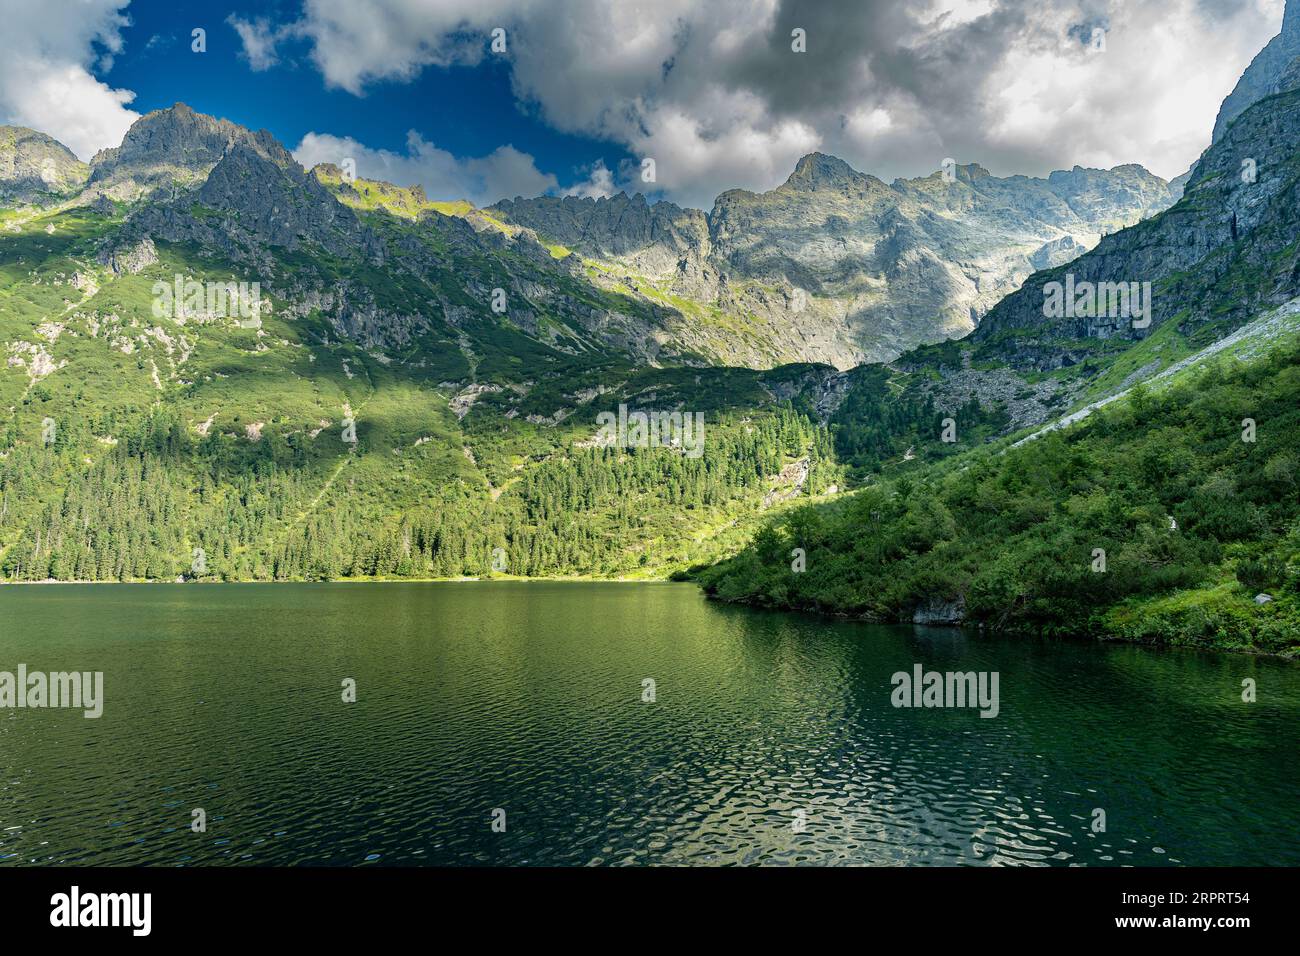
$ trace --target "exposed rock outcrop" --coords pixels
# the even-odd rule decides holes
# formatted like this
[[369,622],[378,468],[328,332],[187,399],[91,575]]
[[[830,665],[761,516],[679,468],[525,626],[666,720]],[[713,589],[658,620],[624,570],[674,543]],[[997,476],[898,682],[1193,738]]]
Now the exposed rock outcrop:
[[133,243],[109,246],[101,250],[97,258],[100,264],[109,266],[115,274],[136,274],[158,261],[156,248],[152,239],[146,236]]
[[624,258],[648,276],[659,276],[675,270],[683,257],[706,257],[709,249],[709,235],[706,217],[700,210],[684,209],[666,201],[651,204],[639,193],[631,197],[621,192],[609,198],[543,197],[502,201],[493,207],[510,222],[525,226],[552,241],[604,258]]
[[99,151],[92,159],[89,183],[114,198],[133,199],[160,189],[173,193],[177,187],[201,183],[233,148],[240,145],[281,166],[294,162],[287,152],[265,129],[256,133],[229,121],[198,113],[182,102],[172,107],[147,113],[130,127],[120,146]]
[[193,193],[183,192],[172,201],[145,206],[130,218],[130,231],[178,242],[191,241],[219,250],[237,260],[258,260],[268,247],[296,248],[306,239],[337,255],[359,254],[371,258],[382,258],[382,244],[348,207],[344,206],[314,177],[310,176],[277,144],[272,148],[255,148],[238,141],[217,162],[200,187]]
[[22,127],[0,125],[0,201],[30,203],[57,198],[75,191],[84,184],[89,174],[89,167],[83,163],[65,146],[46,134]]
[[[887,360],[912,346],[967,334],[990,307],[1036,269],[1070,260],[1097,242],[1100,237],[1162,209],[1172,201],[1164,181],[1137,166],[1059,171],[1044,179],[994,177],[978,165],[961,166],[927,177],[887,184],[830,155],[813,153],[801,159],[785,184],[762,194],[737,189],[721,194],[709,214],[620,194],[609,199],[542,198],[499,203],[494,209],[503,219],[588,255],[622,262],[670,295],[731,315],[745,315],[752,342],[766,342],[766,355],[752,347],[736,359],[751,366],[796,361],[827,361],[842,368],[870,360]],[[637,280],[631,275],[617,278],[621,286]]]
[[966,608],[964,598],[959,597],[954,600],[932,598],[919,604],[914,610],[912,618],[913,623],[923,625],[959,625],[965,620]]
[[[1164,322],[1177,318],[1186,331],[1212,322],[1226,333],[1269,306],[1281,304],[1300,293],[1300,254],[1293,245],[1300,223],[1300,88],[1266,98],[1243,111],[1197,164],[1181,201],[1159,215],[1101,240],[1097,247],[1065,266],[1035,274],[994,308],[974,334],[983,357],[1006,360],[1021,368],[1052,369],[1085,362],[1102,339],[1135,340],[1149,335]],[[1045,286],[1052,282],[1064,283],[1068,275],[1073,283],[1152,283],[1150,323],[1096,309],[1095,313],[1050,319],[1045,313]]]
[[1261,99],[1277,91],[1278,82],[1295,57],[1300,56],[1300,3],[1287,0],[1281,30],[1252,61],[1220,108],[1212,134],[1212,142],[1219,142],[1232,122],[1243,112]]

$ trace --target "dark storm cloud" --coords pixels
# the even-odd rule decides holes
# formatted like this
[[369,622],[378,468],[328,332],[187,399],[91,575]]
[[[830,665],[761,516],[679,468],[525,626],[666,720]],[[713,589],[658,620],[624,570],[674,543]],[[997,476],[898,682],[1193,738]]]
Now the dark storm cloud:
[[[1219,102],[1281,22],[1282,0],[888,0],[661,0],[652,3],[575,0],[312,0],[298,28],[328,84],[360,94],[375,83],[407,80],[423,69],[459,61],[457,44],[509,24],[511,79],[521,110],[564,132],[620,144],[632,156],[655,158],[660,172],[657,188],[678,201],[707,206],[716,192],[729,187],[769,188],[782,180],[802,153],[819,148],[883,178],[932,172],[946,157],[982,164],[997,173],[1043,174],[1053,168],[1139,162],[1168,177],[1183,171],[1206,143]],[[791,30],[806,30],[807,53],[791,51]],[[1096,28],[1105,30],[1103,45],[1091,42]]]
[[[938,32],[919,18],[925,6],[882,0],[824,0],[811,4],[783,1],[765,45],[733,65],[732,78],[737,84],[762,91],[777,112],[796,112],[821,107],[850,108],[866,89],[883,96],[900,93],[914,98],[919,105],[959,109],[961,102],[975,98],[989,71],[1024,34],[1027,23],[1023,2],[999,2],[992,11],[960,26]],[[808,55],[791,58],[791,31],[796,28],[807,30]]]
[[[890,143],[882,136],[876,158],[882,174],[926,171],[939,165],[944,151],[965,153],[967,158],[1009,165],[1041,165],[1048,150],[999,149],[985,140],[996,109],[998,73],[1012,50],[1053,50],[1063,46],[1058,14],[1074,10],[1080,18],[1088,12],[1078,5],[1054,5],[1054,18],[1038,15],[1044,4],[1025,0],[999,0],[971,20],[954,23],[951,14],[936,14],[925,6],[880,0],[824,0],[811,4],[783,1],[763,44],[732,62],[726,76],[730,84],[762,94],[774,115],[812,119],[819,128],[844,127],[844,117],[865,104],[880,106],[896,118],[909,113],[922,121],[913,124],[913,135],[895,133]],[[791,57],[791,30],[806,30],[808,53]],[[1091,41],[1092,23],[1106,25],[1106,17],[1090,21],[1085,36]]]

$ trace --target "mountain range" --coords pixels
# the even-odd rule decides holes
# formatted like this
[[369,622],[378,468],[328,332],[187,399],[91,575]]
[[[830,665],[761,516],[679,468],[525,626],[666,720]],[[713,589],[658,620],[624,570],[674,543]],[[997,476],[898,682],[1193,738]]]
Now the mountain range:
[[[0,126],[0,571],[9,580],[260,579],[520,575],[654,576],[727,557],[792,506],[901,476],[928,476],[1106,402],[1151,378],[1174,371],[1300,294],[1297,209],[1300,167],[1300,59],[1285,60],[1298,27],[1289,7],[1283,30],[1224,103],[1211,147],[1172,185],[1135,165],[1006,177],[949,161],[929,176],[886,183],[824,153],[804,156],[784,183],[766,192],[724,191],[707,212],[636,196],[515,198],[486,207],[352,175],[348,156],[307,170],[272,136],[177,105],[147,114],[88,164],[39,131]],[[661,449],[608,447],[596,419],[625,412],[704,413],[710,434],[699,460]],[[1147,320],[1091,310],[1049,315],[1050,289],[1119,284],[1150,287]]]
[[[129,232],[162,240],[191,234],[247,264],[271,265],[253,247],[290,247],[306,239],[331,251],[425,275],[436,265],[408,244],[384,249],[375,231],[347,212],[380,209],[447,235],[446,263],[473,296],[515,278],[519,303],[510,313],[528,335],[567,348],[613,348],[644,364],[728,364],[759,368],[808,360],[848,368],[867,360],[886,360],[913,346],[967,334],[989,308],[1033,271],[1067,261],[1112,232],[1170,205],[1168,184],[1137,166],[1056,172],[1044,179],[994,177],[977,165],[951,166],[928,177],[887,184],[822,153],[804,157],[784,184],[764,194],[735,189],[720,195],[709,213],[621,193],[599,200],[549,197],[505,201],[480,211],[463,202],[430,202],[418,191],[344,177],[337,165],[304,172],[274,138],[177,106],[141,117],[117,148],[100,151],[87,167],[47,136],[6,127],[0,190],[18,200],[73,193],[82,204],[107,199],[135,206]],[[243,234],[236,240],[184,220],[194,199],[212,211],[240,213]],[[519,260],[516,277],[475,276],[472,260],[490,250]],[[379,337],[388,317],[361,316],[342,306],[335,315],[340,327],[366,325]],[[445,289],[440,301],[420,318],[436,327],[457,311],[456,295]],[[241,179],[260,181],[265,170],[267,189],[243,193]],[[581,286],[584,295],[556,295],[565,284]],[[291,212],[253,218],[280,205]],[[548,328],[534,328],[544,313]]]
[[491,208],[503,219],[619,268],[605,280],[621,288],[651,285],[698,308],[746,316],[741,342],[713,350],[721,360],[758,367],[774,362],[819,361],[843,367],[891,358],[915,345],[966,335],[989,308],[1033,271],[1070,260],[1101,237],[1165,208],[1172,201],[1165,182],[1138,166],[1053,172],[1047,179],[994,177],[978,165],[955,165],[924,178],[887,183],[855,170],[837,157],[814,153],[802,158],[786,182],[765,194],[733,189],[720,195],[708,213],[621,194],[608,199],[542,198],[501,202]]

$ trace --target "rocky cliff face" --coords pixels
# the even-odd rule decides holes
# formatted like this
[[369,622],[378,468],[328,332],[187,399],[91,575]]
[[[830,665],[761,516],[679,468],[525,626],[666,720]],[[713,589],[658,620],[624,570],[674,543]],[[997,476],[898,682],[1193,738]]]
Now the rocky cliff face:
[[162,187],[169,189],[179,185],[202,183],[226,154],[238,144],[281,166],[296,165],[285,149],[267,131],[253,132],[232,122],[198,113],[181,102],[170,108],[149,113],[133,124],[118,147],[102,150],[92,158],[90,185],[115,198],[133,200]]
[[748,318],[752,352],[737,357],[747,365],[811,359],[841,366],[890,359],[914,345],[967,335],[987,310],[1034,270],[1069,260],[1111,232],[1160,210],[1172,201],[1165,182],[1137,166],[1055,172],[1046,179],[994,177],[976,164],[892,185],[856,170],[836,157],[815,153],[803,158],[784,184],[762,195],[739,189],[721,194],[708,214],[621,195],[603,201],[543,198],[497,204],[494,210],[507,220],[588,255],[614,260],[677,297]]
[[86,181],[89,171],[88,167],[63,145],[47,135],[24,127],[0,126],[0,201],[11,203],[32,203],[66,194],[80,188]]
[[[148,206],[132,217],[129,232],[178,242],[190,241],[221,250],[237,260],[269,247],[298,248],[303,241],[310,241],[334,255],[379,256],[379,242],[372,232],[364,228],[353,211],[339,203],[316,178],[305,173],[278,144],[259,150],[236,140],[214,166],[198,190],[181,194],[176,200]],[[219,216],[195,214],[196,203],[200,209],[218,212]]]
[[[1096,248],[1063,267],[1035,274],[1017,291],[995,306],[973,337],[986,357],[1000,357],[1018,366],[1047,369],[1077,364],[1090,354],[1097,339],[1136,340],[1151,334],[1165,322],[1177,321],[1185,332],[1212,324],[1225,334],[1265,306],[1279,304],[1300,293],[1300,254],[1294,246],[1300,222],[1300,90],[1292,88],[1250,106],[1235,119],[1194,168],[1181,201],[1160,215],[1102,239]],[[1150,283],[1152,290],[1150,324],[1126,316],[1100,313],[1052,317],[1048,313],[1049,284],[1068,281],[1078,288],[1111,283]],[[1300,70],[1287,70],[1278,75],[1290,77],[1293,85],[1300,79]]]
[[1222,104],[1213,131],[1212,142],[1219,142],[1234,119],[1257,101],[1275,92],[1282,74],[1296,56],[1300,56],[1300,3],[1287,0],[1281,30],[1252,61],[1233,90]]
[[628,196],[621,192],[615,196],[599,199],[568,197],[505,200],[494,207],[508,221],[527,226],[551,241],[584,251],[601,258],[624,258],[647,276],[659,276],[674,270],[682,257],[708,256],[709,232],[706,217],[698,210],[682,208],[668,202],[649,204],[643,195]]

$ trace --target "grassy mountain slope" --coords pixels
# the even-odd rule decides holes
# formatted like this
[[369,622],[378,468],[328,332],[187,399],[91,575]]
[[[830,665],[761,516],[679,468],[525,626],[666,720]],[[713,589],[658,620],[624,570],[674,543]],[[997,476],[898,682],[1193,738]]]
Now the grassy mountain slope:
[[[834,480],[815,420],[789,406],[834,370],[807,365],[765,372],[640,361],[653,315],[643,304],[593,286],[569,256],[466,206],[431,203],[409,190],[304,173],[272,139],[183,110],[142,119],[157,154],[134,140],[98,158],[86,192],[50,205],[13,207],[0,242],[0,572],[9,580],[271,579],[500,573],[620,575],[660,573],[737,546],[762,510]],[[671,448],[592,448],[599,413],[634,409],[704,414],[708,438],[698,459]],[[259,282],[261,307],[250,317],[200,301],[157,311],[177,277],[197,284]],[[507,292],[506,311],[491,308],[497,287]]]
[[[762,530],[740,556],[699,572],[707,590],[722,599],[896,620],[950,617],[1030,633],[1088,634],[1149,642],[1300,654],[1300,389],[1300,346],[1294,338],[1267,356],[1243,363],[1225,359],[1202,366],[1157,393],[1140,388],[1076,425],[1012,449],[985,445],[939,467],[903,475],[827,504],[794,509]],[[805,551],[806,570],[792,569],[795,548]],[[1244,440],[1246,419],[1254,422],[1253,440]],[[1259,592],[1273,599],[1256,604]]]
[[[736,550],[764,513],[845,482],[845,461],[865,475],[884,463],[853,422],[856,407],[879,404],[883,380],[874,372],[840,376],[824,365],[786,365],[767,372],[712,366],[729,349],[762,348],[766,328],[737,304],[747,295],[773,293],[739,280],[730,287],[741,299],[704,303],[627,271],[623,263],[548,242],[495,210],[429,201],[421,191],[348,177],[331,165],[306,173],[273,138],[178,106],[142,117],[118,147],[95,156],[84,191],[9,209],[0,243],[0,409],[0,571],[10,580],[446,576],[486,573],[626,575],[659,574]],[[702,413],[710,436],[699,460],[670,448],[624,450],[591,447],[597,416],[626,404],[633,409]],[[177,280],[194,283],[259,283],[257,315],[237,317],[201,301],[158,312],[159,295]],[[925,395],[911,395],[894,410],[895,442],[937,428],[942,418]],[[1000,412],[967,405],[961,422],[990,437],[1002,427]],[[922,440],[916,446],[923,461],[951,450]],[[823,189],[827,177],[809,173],[802,188]]]
[[[879,481],[932,482],[966,464],[970,448],[1069,410],[1126,351],[1111,347],[1088,372],[1041,369],[986,349],[989,339],[924,347],[891,364],[838,372],[825,365],[795,364],[764,371],[716,366],[724,347],[759,348],[768,328],[742,307],[750,295],[783,296],[759,280],[728,279],[729,298],[683,297],[686,288],[633,271],[653,267],[636,236],[691,241],[691,225],[652,211],[622,249],[556,242],[501,210],[429,201],[421,191],[347,177],[330,165],[306,173],[272,138],[179,107],[144,117],[119,149],[96,156],[85,191],[51,205],[10,209],[0,241],[0,409],[0,574],[10,580],[269,579],[456,576],[481,574],[655,576],[733,555],[765,520],[815,498],[836,514],[845,484],[872,485],[853,499],[880,494]],[[995,218],[1022,218],[1008,184],[965,167],[958,195],[937,180],[887,187],[822,156],[798,169],[790,189],[839,209],[845,177],[895,210],[881,215],[909,236],[894,195],[919,190],[908,202],[976,202]],[[672,448],[608,449],[593,442],[598,415],[622,406],[703,413],[709,434],[699,459]],[[260,283],[262,305],[252,318],[222,314],[201,302],[160,315],[158,294],[176,279]],[[1087,170],[1030,189],[1037,202],[1111,216]],[[763,198],[736,194],[726,202],[736,225]],[[956,550],[950,578],[924,593],[965,593]],[[727,262],[766,254],[731,237]],[[814,244],[771,247],[797,265]],[[901,599],[869,610],[883,616],[907,611]],[[1146,181],[1134,174],[1134,196],[1148,202]],[[744,556],[710,573],[745,567]],[[732,597],[747,593],[734,575]],[[1205,202],[1194,188],[1183,203]]]
[[[814,430],[780,404],[774,390],[797,392],[800,374],[815,379],[829,370],[640,369],[609,355],[560,353],[508,328],[484,323],[468,356],[449,331],[430,330],[388,353],[342,337],[318,314],[299,315],[275,296],[255,329],[233,320],[189,315],[183,324],[152,316],[153,286],[176,275],[228,278],[234,265],[189,244],[155,243],[153,263],[119,274],[94,258],[115,220],[84,208],[40,217],[6,240],[0,330],[9,361],[0,376],[0,400],[10,412],[0,431],[0,568],[9,579],[272,578],[483,574],[500,546],[508,573],[620,575],[678,566],[703,554],[720,555],[730,539],[708,533],[755,518],[789,461],[813,452]],[[597,410],[615,409],[621,401],[637,408],[685,407],[707,416],[705,455],[694,461],[669,448],[627,451],[574,447],[594,434]],[[356,445],[342,440],[347,418],[355,419]],[[193,549],[205,550],[205,568],[193,570]],[[466,387],[472,359],[478,377]]]

